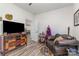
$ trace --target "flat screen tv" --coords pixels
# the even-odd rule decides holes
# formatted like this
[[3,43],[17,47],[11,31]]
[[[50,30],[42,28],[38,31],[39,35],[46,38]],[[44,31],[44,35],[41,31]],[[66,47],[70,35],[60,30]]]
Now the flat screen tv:
[[9,21],[3,21],[3,32],[6,33],[4,32],[9,33],[15,33],[24,32],[24,24],[22,23],[13,22]]

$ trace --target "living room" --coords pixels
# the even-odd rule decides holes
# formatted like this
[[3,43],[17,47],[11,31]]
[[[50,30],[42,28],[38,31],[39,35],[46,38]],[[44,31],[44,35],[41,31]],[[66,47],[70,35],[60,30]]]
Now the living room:
[[[77,43],[79,41],[79,37],[78,30],[79,29],[78,24],[78,19],[77,12],[78,14],[79,3],[0,3],[0,25],[1,23],[0,28],[0,33],[1,37],[2,40],[0,42],[0,51],[1,55],[12,56],[31,56],[29,55],[34,56],[53,56],[54,54],[48,46],[46,45],[47,43],[45,40],[47,33],[47,31],[46,33],[48,26],[51,30],[51,37],[56,35],[57,34],[61,34],[58,37],[58,38],[63,39],[59,37],[62,37],[64,33],[65,34],[69,36],[66,37],[71,37],[72,39],[76,39]],[[21,45],[24,45],[20,47],[16,46],[16,42],[15,42],[14,46],[9,47],[5,42],[3,42],[4,40],[2,38],[6,36],[7,38],[7,35],[13,35],[13,37],[19,35],[21,36],[24,35],[26,36],[21,38],[28,38],[26,39],[25,40]],[[72,44],[70,45],[69,45],[65,46],[66,45],[64,45],[66,49],[67,51],[67,55],[65,56],[74,55],[79,55],[78,52],[79,54],[78,46],[79,44],[75,44],[76,47],[77,45],[77,54],[69,54],[69,49],[70,48],[71,48],[70,46],[73,45],[71,46],[75,46]],[[21,27],[24,28],[19,34],[17,33],[22,28],[19,28],[17,30],[16,34],[12,34],[15,33],[12,29],[11,27],[13,27],[14,31],[15,29],[14,27],[16,26],[16,28],[20,26],[21,25],[17,26],[19,24],[17,23],[24,25],[24,27]],[[8,22],[16,23],[18,24],[17,25],[13,26],[9,25],[7,27],[6,26]],[[45,37],[43,38],[39,37],[40,32],[41,33],[44,33]],[[39,40],[42,39],[44,39],[45,42],[42,43],[41,41],[39,44]],[[4,27],[8,28],[7,31],[3,29],[5,28],[2,27]],[[11,29],[13,31],[10,31],[10,27]],[[7,47],[4,47],[4,43],[5,45]],[[12,42],[9,43],[12,45]],[[70,50],[74,51],[72,50],[74,49],[71,49]],[[6,24],[3,23],[7,22],[6,23]],[[54,41],[56,39],[55,37]],[[68,42],[71,43],[71,42],[72,41]],[[14,48],[18,47],[17,48],[17,49]],[[61,54],[62,56],[64,55],[62,54]],[[65,44],[67,44],[66,42]],[[61,53],[60,51],[59,53]],[[58,56],[57,54],[56,56]],[[69,46],[69,47],[67,47],[68,46]],[[76,52],[76,49],[75,50]],[[12,51],[9,51],[10,50]],[[39,53],[36,53],[37,52]]]

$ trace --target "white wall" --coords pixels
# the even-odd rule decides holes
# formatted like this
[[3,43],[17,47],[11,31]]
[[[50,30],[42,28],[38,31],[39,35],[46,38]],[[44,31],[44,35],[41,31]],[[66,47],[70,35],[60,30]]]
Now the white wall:
[[78,41],[79,39],[79,32],[78,34],[79,30],[79,26],[75,27],[74,24],[74,16],[73,16],[75,12],[79,9],[79,4],[75,3],[77,4],[75,4],[72,6],[70,6],[59,9],[52,11],[47,12],[39,14],[34,17],[36,19],[33,20],[32,27],[32,39],[36,41],[38,41],[38,34],[43,31],[45,32],[46,31],[46,27],[49,25],[50,25],[52,30],[52,34],[60,33],[61,34],[67,34],[67,27],[70,26],[70,35],[71,35],[77,38]]
[[[76,38],[77,38],[78,41],[79,39],[79,26],[76,26],[74,27],[75,31],[74,33]],[[74,6],[73,11],[74,9],[74,14],[79,8],[79,3],[75,3]]]
[[40,29],[38,27],[38,20],[36,19],[35,18],[32,22],[32,29],[31,34],[32,32],[31,36],[32,40],[37,41],[38,41],[38,32]]
[[[33,16],[34,18],[33,14],[32,14],[29,12],[28,12],[25,10],[19,7],[14,4],[6,3],[0,3],[0,16],[1,16],[3,20],[7,20],[5,17],[6,12],[7,13],[11,13],[13,16],[13,20],[10,21],[16,22],[25,23],[25,21],[26,19],[31,20],[33,20]],[[1,30],[0,32],[1,34]]]
[[[13,15],[13,20],[12,21],[16,22],[25,23],[25,20],[27,20],[25,19],[32,20],[32,24],[31,29],[32,30],[31,33],[31,38],[36,41],[38,40],[38,33],[42,32],[43,30],[45,32],[46,31],[46,27],[49,25],[50,25],[52,30],[52,34],[60,33],[61,34],[67,33],[67,27],[70,26],[71,30],[70,34],[77,37],[78,40],[79,36],[79,33],[78,35],[79,29],[78,31],[79,27],[78,25],[78,27],[74,27],[73,24],[73,15],[75,11],[79,8],[79,4],[74,4],[74,6],[70,6],[59,9],[52,11],[47,12],[36,15],[36,16],[30,13],[31,12],[27,12],[27,11],[22,9],[14,4],[9,4],[5,3],[7,4],[3,3],[5,4],[1,3],[3,4],[0,3],[0,16],[2,16],[3,20],[7,20],[5,18],[5,14],[8,13],[14,14]],[[2,32],[1,30],[0,33]]]
[[13,20],[12,21],[18,22],[25,23],[25,19],[33,20],[31,19],[33,19],[33,15],[29,12],[27,12],[27,11],[22,9],[14,4],[4,3],[5,4],[1,3],[3,4],[0,3],[0,16],[2,16],[4,20],[6,20],[5,17],[6,12],[7,13],[11,13],[13,16]]
[[34,33],[34,37],[37,37],[35,39],[37,42],[38,38],[37,40],[38,33],[42,32],[42,31],[46,32],[46,29],[49,24],[52,30],[52,33],[53,35],[57,33],[63,34],[67,34],[67,27],[70,26],[71,30],[70,34],[74,36],[74,31],[73,33],[74,29],[74,28],[73,24],[74,26],[73,21],[73,6],[69,6],[67,7],[66,7],[52,11],[47,12],[36,15],[35,20],[36,20],[36,24],[34,28],[35,32]]

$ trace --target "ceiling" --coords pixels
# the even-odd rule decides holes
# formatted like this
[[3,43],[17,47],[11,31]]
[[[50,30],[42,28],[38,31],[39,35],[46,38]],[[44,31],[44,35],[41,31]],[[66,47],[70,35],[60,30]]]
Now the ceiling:
[[29,7],[29,3],[15,3],[16,5],[30,12],[34,14],[37,14],[49,11],[61,8],[71,5],[74,5],[71,3],[32,3],[31,7],[30,5]]

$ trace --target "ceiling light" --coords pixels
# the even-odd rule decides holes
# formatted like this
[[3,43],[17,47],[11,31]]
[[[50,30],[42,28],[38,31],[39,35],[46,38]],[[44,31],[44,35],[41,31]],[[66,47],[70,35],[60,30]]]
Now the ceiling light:
[[31,3],[27,4],[30,6],[33,4]]

